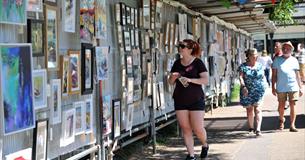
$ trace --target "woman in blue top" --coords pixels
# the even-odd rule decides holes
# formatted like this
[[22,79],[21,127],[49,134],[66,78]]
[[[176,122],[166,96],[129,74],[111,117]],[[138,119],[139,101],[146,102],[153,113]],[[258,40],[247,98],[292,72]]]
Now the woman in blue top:
[[[248,49],[246,52],[247,61],[244,63],[240,65],[239,70],[240,75],[239,78],[241,86],[240,95],[240,102],[243,107],[246,108],[249,128],[249,132],[255,132],[257,136],[261,136],[261,127],[262,117],[261,106],[263,98],[265,91],[264,70],[262,65],[261,64],[257,62],[257,57],[258,57],[256,49]],[[256,130],[254,130],[254,116],[253,112],[255,111],[256,123]]]

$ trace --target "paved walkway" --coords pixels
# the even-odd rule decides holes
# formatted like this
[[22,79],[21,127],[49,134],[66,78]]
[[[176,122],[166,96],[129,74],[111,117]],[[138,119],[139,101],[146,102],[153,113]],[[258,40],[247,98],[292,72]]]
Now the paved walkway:
[[[224,160],[275,160],[305,160],[305,96],[301,97],[297,104],[296,111],[297,115],[296,126],[299,130],[297,133],[289,132],[289,109],[285,110],[286,121],[284,130],[282,131],[277,130],[278,124],[277,102],[276,97],[273,96],[270,89],[268,89],[264,101],[262,130],[263,136],[258,138],[254,135],[248,134],[247,129],[246,110],[238,105],[215,109],[213,113],[208,112],[205,116],[205,124],[208,134],[208,140],[210,147],[209,155],[207,159]],[[174,136],[167,139],[166,143],[157,145],[157,154],[153,155],[151,146],[142,147],[140,152],[136,152],[132,156],[116,158],[119,159],[129,159],[133,160],[140,159],[145,159],[156,160],[162,159],[166,160],[171,159],[180,160],[184,159],[187,153],[183,142],[183,138]],[[200,143],[196,140],[195,154],[199,155],[201,150]]]

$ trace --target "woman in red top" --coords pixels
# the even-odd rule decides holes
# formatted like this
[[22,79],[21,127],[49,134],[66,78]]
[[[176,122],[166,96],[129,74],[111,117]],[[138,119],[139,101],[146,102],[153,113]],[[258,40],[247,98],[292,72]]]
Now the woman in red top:
[[194,160],[194,148],[193,131],[201,142],[202,144],[202,151],[200,157],[203,158],[207,157],[207,153],[209,148],[207,142],[207,137],[206,132],[204,128],[204,109],[205,105],[204,98],[204,93],[202,89],[202,85],[208,84],[208,73],[206,68],[203,62],[198,58],[201,54],[201,49],[198,43],[190,39],[186,39],[179,43],[179,47],[180,59],[176,60],[171,70],[171,74],[169,78],[169,84],[176,84],[175,89],[173,95],[174,102],[177,119],[182,130],[186,147],[189,154],[186,159]]

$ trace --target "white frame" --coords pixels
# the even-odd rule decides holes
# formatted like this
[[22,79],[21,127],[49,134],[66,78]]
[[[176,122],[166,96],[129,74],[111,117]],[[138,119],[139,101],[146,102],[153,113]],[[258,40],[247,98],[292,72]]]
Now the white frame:
[[[51,86],[50,84],[51,89],[50,104],[50,109],[52,124],[57,124],[61,122],[61,114],[62,110],[61,105],[61,79],[52,79],[50,82]],[[54,107],[54,96],[53,94],[54,90],[53,90],[55,85],[56,87],[57,85],[58,90],[57,88],[57,108],[58,106],[57,112],[58,112],[57,116],[55,116]]]
[[[1,89],[0,91],[0,105],[1,109],[0,110],[2,118],[3,116],[2,121],[3,131],[4,135],[8,135],[25,131],[30,129],[35,128],[35,124],[36,120],[35,118],[35,114],[33,114],[33,125],[27,128],[21,129],[17,131],[14,131],[9,133],[5,133],[5,129],[4,128],[5,124],[4,115],[4,108],[2,104],[3,104],[3,94]],[[32,57],[32,45],[29,43],[0,43],[0,50],[2,46],[29,46],[30,48],[30,53],[29,57]],[[1,68],[2,64],[1,57],[0,55],[0,74],[1,76],[2,66]],[[32,58],[30,58],[31,64],[31,72],[33,67],[33,62]],[[32,97],[33,97],[34,92],[33,85],[33,78],[32,80]],[[0,78],[0,90],[2,87],[2,83]],[[33,107],[33,113],[34,111],[34,103],[33,99],[32,99]]]
[[[62,129],[62,137],[60,141],[60,147],[63,147],[68,145],[74,142],[75,138],[75,116],[76,118],[75,113],[75,108],[73,108],[63,112],[63,116]],[[72,136],[70,137],[68,137],[65,129],[67,126],[66,120],[68,116],[73,116],[72,129]]]
[[[92,97],[91,97],[85,100],[85,133],[87,133],[87,134],[92,132],[93,130],[93,104]],[[87,108],[88,110],[87,106],[88,102],[90,105],[89,112],[89,114],[90,118],[88,123],[87,121],[87,116],[88,112]],[[87,127],[87,124],[89,123],[90,128]]]
[[[73,8],[71,8],[71,15],[69,16],[67,15],[66,11],[65,7],[66,9],[66,1],[68,0],[62,0],[62,25],[63,25],[62,27],[64,32],[66,32],[75,33],[76,23],[76,0],[72,0]],[[69,17],[69,20],[67,22],[67,18]]]
[[[37,70],[33,70],[32,73],[33,87],[34,93],[33,91],[34,96],[33,94],[34,110],[39,109],[47,107],[47,91],[46,93],[47,87],[47,73],[46,69],[41,69]],[[43,80],[42,89],[43,94],[41,95],[43,96],[42,99],[43,99],[41,103],[36,102],[35,100],[35,96],[34,91],[35,93],[34,87],[35,89],[35,84],[34,77],[38,76],[42,77]]]
[[[85,122],[86,112],[85,103],[82,101],[78,101],[80,102],[75,102],[74,101],[73,106],[75,109],[75,135],[79,135],[85,132],[85,130],[86,120]],[[77,111],[80,107],[80,114],[81,114],[79,118],[79,116],[77,112]],[[80,123],[80,129],[77,125],[77,123]]]

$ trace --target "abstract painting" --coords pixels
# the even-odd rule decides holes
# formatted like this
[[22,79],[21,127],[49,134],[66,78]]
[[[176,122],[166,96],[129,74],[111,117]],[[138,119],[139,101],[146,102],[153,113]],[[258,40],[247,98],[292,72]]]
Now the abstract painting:
[[26,10],[27,1],[25,0],[0,0],[0,23],[13,24],[26,25],[26,21],[27,17]]
[[97,72],[97,76],[98,80],[106,80],[108,77],[108,60],[109,48],[108,46],[106,47],[96,47],[96,62]]
[[57,20],[57,11],[56,7],[48,6],[46,4],[45,12],[46,30],[46,34],[45,34],[47,38],[46,39],[46,61],[47,69],[50,69],[57,70],[58,66],[58,35],[57,31],[58,27]]
[[52,124],[56,124],[61,122],[61,90],[61,80],[59,79],[52,79],[50,83],[51,83],[51,103],[50,101],[51,112]]
[[23,160],[32,160],[32,148],[26,148],[28,149],[24,149],[10,154],[5,156],[6,160],[20,160],[18,159]]
[[38,20],[28,19],[27,22],[27,33],[28,43],[32,43],[32,52],[33,56],[44,56],[44,37],[43,33],[44,27],[44,21],[42,20]]
[[81,42],[90,43],[92,42],[94,35],[94,29],[95,31],[94,22],[94,15],[95,17],[94,8],[94,0],[80,0],[80,34]]
[[75,32],[76,20],[76,1],[74,0],[63,0],[63,5],[62,10],[63,16],[63,28],[65,32],[69,32],[73,33]]
[[47,71],[45,69],[41,69],[39,70],[34,70],[32,74],[33,78],[34,100],[34,107],[35,109],[39,109],[42,108],[47,107],[47,95],[46,91],[47,85]]
[[81,67],[81,78],[82,76],[81,83],[81,88],[82,94],[88,94],[92,93],[93,87],[93,59],[94,49],[92,45],[93,44],[82,43],[81,46],[81,62],[82,60]]
[[69,57],[67,56],[61,56],[61,68],[60,73],[61,71],[62,87],[62,96],[68,96],[68,85],[69,79],[68,81],[69,66],[70,62],[69,64]]
[[121,104],[120,99],[116,99],[112,101],[113,109],[113,137],[114,139],[120,136],[121,126],[120,128],[121,122],[120,124],[121,120]]
[[27,9],[27,11],[36,12],[42,12],[43,10],[43,4],[42,0],[28,0]]
[[4,125],[3,126],[4,135],[6,135],[18,132],[29,129],[34,128],[35,124],[35,119],[33,97],[32,69],[31,52],[31,44],[0,44],[0,64],[1,90],[0,97],[1,95],[1,105],[3,109],[2,116]]
[[81,102],[77,102],[73,103],[73,105],[75,109],[75,135],[78,135],[84,133],[85,127],[85,105],[83,101],[79,101]]
[[74,142],[75,138],[75,108],[73,108],[68,110],[64,112],[63,113],[62,133],[62,138],[60,142],[60,147],[66,146]]
[[85,100],[86,119],[85,123],[86,121],[85,125],[86,123],[85,128],[85,132],[87,133],[91,133],[93,129],[93,109],[92,98],[89,98]]
[[95,7],[95,29],[96,37],[100,39],[106,39],[107,37],[107,23],[106,0],[96,0]]
[[36,122],[36,127],[34,131],[33,138],[34,141],[33,146],[33,155],[31,156],[36,157],[32,159],[40,160],[46,160],[47,158],[47,151],[48,133],[48,120],[46,119],[42,120],[40,120]]
[[81,88],[80,69],[80,51],[74,51],[70,50],[68,51],[69,59],[69,69],[68,80],[69,88],[68,86],[69,92],[69,94],[77,94],[79,93]]

